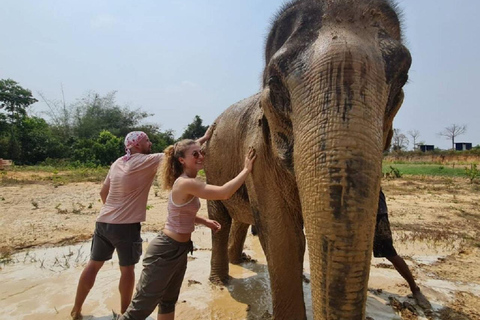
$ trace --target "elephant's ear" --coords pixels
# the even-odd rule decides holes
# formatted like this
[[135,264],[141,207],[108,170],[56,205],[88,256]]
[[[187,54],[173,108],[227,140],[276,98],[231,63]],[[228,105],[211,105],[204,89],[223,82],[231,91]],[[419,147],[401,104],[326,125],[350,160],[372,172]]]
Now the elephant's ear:
[[[290,107],[289,96],[288,98],[288,102],[278,98],[274,98],[275,96],[270,87],[266,87],[262,92],[260,100],[260,107],[262,108],[264,115],[261,120],[263,134],[266,145],[271,149],[271,152],[274,156],[281,164],[285,168],[293,174],[293,149],[294,143],[292,125],[290,118],[289,105]],[[277,107],[272,103],[274,100],[277,104]]]
[[384,151],[386,151],[390,148],[392,139],[393,137],[393,129],[391,126],[387,133],[384,140]]
[[393,93],[391,91],[385,111],[383,133],[384,131],[384,151],[388,149],[390,145],[393,134],[393,120],[401,106],[403,102],[404,98],[404,93],[402,88],[392,97]]
[[298,11],[293,9],[295,7],[283,7],[280,11],[275,18],[266,41],[265,50],[265,65],[267,65],[271,59],[274,53],[278,51],[284,44],[293,32],[297,18]]
[[275,67],[279,72],[284,74],[288,72],[287,68],[290,66],[290,62],[315,39],[320,31],[322,23],[322,8],[321,1],[292,1],[284,6],[279,12],[274,19],[265,45],[265,67],[263,75],[263,85],[266,86],[272,75],[270,70]]

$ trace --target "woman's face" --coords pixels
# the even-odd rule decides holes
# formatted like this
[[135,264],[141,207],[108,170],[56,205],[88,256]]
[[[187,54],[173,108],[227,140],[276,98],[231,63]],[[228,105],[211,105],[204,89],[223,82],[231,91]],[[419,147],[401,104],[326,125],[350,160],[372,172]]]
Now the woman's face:
[[197,144],[193,144],[185,151],[185,155],[183,158],[179,158],[183,160],[184,161],[181,161],[184,168],[184,169],[193,170],[199,171],[199,170],[203,169],[204,154],[201,150],[200,144],[196,143]]

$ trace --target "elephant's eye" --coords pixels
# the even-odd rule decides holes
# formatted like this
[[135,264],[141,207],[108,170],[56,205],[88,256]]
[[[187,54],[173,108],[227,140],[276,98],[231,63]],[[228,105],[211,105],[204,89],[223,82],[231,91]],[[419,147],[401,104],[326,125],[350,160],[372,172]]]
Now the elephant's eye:
[[280,84],[280,79],[276,76],[271,76],[268,80],[268,84],[269,86],[276,85]]
[[287,89],[284,85],[280,77],[278,76],[272,76],[268,78],[268,85],[270,89],[270,96],[271,102],[275,109],[279,111],[286,112],[290,111],[290,98],[289,93]]

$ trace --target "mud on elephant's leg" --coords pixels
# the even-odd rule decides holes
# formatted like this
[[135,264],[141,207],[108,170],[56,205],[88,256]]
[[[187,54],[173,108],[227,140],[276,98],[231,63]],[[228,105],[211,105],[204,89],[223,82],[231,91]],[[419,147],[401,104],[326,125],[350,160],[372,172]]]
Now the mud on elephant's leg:
[[229,262],[235,264],[239,264],[246,261],[250,260],[250,257],[243,253],[244,244],[245,242],[246,236],[248,232],[249,224],[242,223],[236,220],[233,220],[230,232],[228,248]]
[[215,284],[220,284],[228,282],[229,278],[228,271],[229,273],[228,245],[228,241],[232,220],[228,213],[228,211],[220,201],[207,201],[208,211],[209,218],[218,221],[221,225],[220,231],[215,234],[212,234],[212,251],[211,260],[210,281]]
[[[272,302],[275,319],[282,320],[302,320],[306,319],[306,312],[304,303],[303,286],[303,260],[305,249],[305,239],[302,227],[299,223],[295,223],[291,220],[289,215],[283,215],[276,221],[260,221],[259,238],[266,255],[270,279],[272,294]],[[267,216],[275,213],[265,211]]]

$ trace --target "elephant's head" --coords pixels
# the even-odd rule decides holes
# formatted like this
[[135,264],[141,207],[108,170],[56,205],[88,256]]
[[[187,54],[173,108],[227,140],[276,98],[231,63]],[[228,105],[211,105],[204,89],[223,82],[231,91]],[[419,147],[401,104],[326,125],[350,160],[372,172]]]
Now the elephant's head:
[[376,212],[380,186],[382,153],[388,142],[393,119],[403,100],[403,87],[407,80],[411,59],[409,52],[402,44],[400,25],[397,13],[388,0],[331,0],[317,1],[293,1],[282,9],[274,22],[266,44],[266,64],[263,75],[263,88],[261,100],[272,148],[283,165],[296,181],[301,203],[310,257],[314,312],[317,318],[340,319],[359,319],[364,315]]

